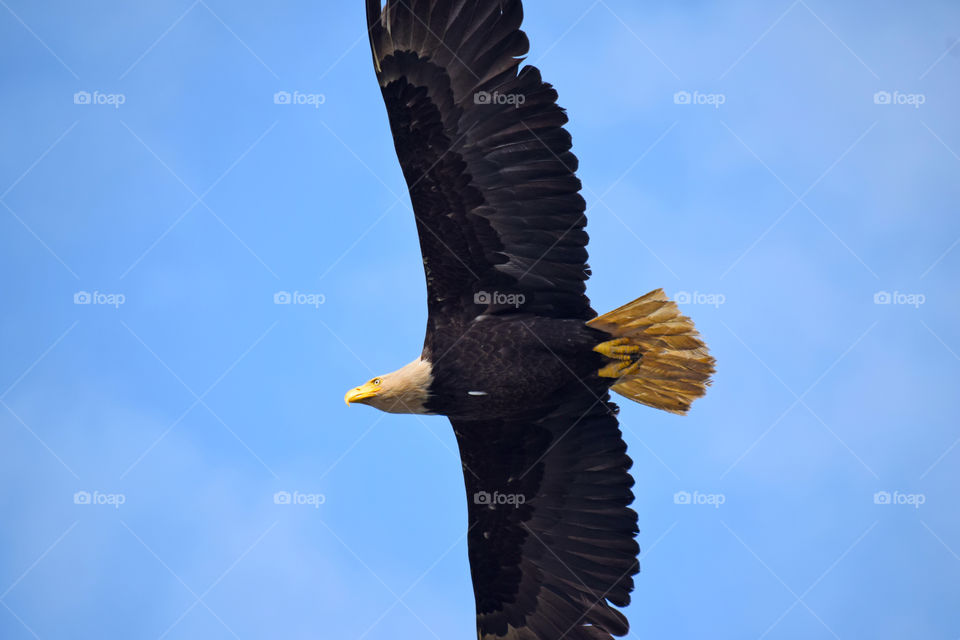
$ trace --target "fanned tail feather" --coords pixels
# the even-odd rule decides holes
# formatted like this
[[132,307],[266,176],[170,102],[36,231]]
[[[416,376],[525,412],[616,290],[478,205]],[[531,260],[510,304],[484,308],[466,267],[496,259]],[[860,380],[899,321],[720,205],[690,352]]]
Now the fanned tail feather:
[[619,378],[611,389],[624,397],[655,408],[679,414],[685,414],[693,401],[705,394],[711,376],[715,371],[715,361],[697,332],[691,319],[683,315],[675,303],[667,297],[662,289],[657,289],[621,307],[587,322],[589,326],[606,332],[612,336],[618,346],[599,352],[614,351],[621,353],[640,350],[638,356],[627,361],[623,355],[615,358],[621,362],[601,369],[601,375]]

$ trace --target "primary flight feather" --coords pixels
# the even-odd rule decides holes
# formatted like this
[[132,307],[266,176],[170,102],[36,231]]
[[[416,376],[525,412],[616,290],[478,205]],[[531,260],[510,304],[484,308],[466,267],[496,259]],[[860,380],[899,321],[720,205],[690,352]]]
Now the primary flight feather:
[[585,208],[565,112],[556,104],[557,94],[534,66],[519,67],[530,45],[523,31],[521,0],[387,0],[365,0],[374,65],[415,214],[427,283],[428,324],[422,354],[409,364],[348,391],[345,400],[392,412],[448,415],[458,441],[468,501],[468,545],[480,640],[598,640],[628,634],[629,624],[618,608],[629,605],[638,553],[630,465],[609,391],[660,409],[682,414],[704,393],[715,364],[691,323],[659,289],[599,318],[584,293],[588,269]]

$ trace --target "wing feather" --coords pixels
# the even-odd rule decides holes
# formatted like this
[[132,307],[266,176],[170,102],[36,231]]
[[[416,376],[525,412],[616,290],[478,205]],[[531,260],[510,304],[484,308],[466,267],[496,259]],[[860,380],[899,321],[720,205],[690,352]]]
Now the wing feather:
[[452,420],[463,462],[470,523],[468,546],[478,612],[478,629],[481,640],[551,640],[561,637],[573,640],[604,639],[627,634],[629,627],[624,615],[614,607],[628,606],[637,569],[636,514],[628,505],[633,501],[630,461],[615,417],[616,407],[611,403],[601,382],[596,389],[587,389],[578,383],[558,394],[556,408],[541,415],[528,415],[504,421],[492,420],[470,421]]
[[521,28],[523,10],[520,0],[389,0],[383,8],[378,0],[366,0],[371,46],[400,162],[409,187],[423,255],[432,325],[462,324],[481,314],[517,313],[515,304],[476,304],[480,291],[523,295],[522,312],[561,318],[591,319],[595,315],[584,293],[588,274],[584,206],[570,134],[564,128],[568,117],[557,104],[557,93],[532,65],[519,69],[530,43]]

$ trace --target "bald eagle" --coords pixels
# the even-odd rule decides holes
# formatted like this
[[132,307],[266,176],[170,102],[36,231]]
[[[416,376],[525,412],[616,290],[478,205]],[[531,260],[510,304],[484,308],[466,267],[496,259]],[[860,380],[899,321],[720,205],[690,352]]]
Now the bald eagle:
[[715,364],[690,321],[659,289],[598,318],[585,294],[588,269],[585,206],[564,110],[556,104],[557,94],[534,66],[519,67],[530,45],[523,30],[521,0],[386,0],[365,0],[374,65],[400,162],[412,201],[426,275],[428,318],[423,352],[413,362],[350,390],[344,399],[389,412],[447,415],[459,445],[468,504],[468,553],[475,596],[478,637],[482,640],[594,640],[626,635],[630,626],[618,608],[628,605],[638,567],[637,516],[632,508],[630,465],[609,391],[663,410],[685,414],[693,400],[703,395]]

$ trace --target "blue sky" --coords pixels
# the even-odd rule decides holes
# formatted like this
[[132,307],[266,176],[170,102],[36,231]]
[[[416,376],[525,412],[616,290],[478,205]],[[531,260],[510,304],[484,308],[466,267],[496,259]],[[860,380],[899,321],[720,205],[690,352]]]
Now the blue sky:
[[[414,227],[365,42],[362,3],[262,3],[183,0],[132,4],[0,1],[0,491],[0,638],[472,638],[473,604],[465,547],[466,509],[454,438],[444,418],[395,417],[343,405],[345,389],[417,356],[425,322],[424,285]],[[714,387],[685,419],[630,404],[620,415],[634,465],[643,565],[629,614],[635,638],[956,638],[960,633],[960,431],[955,404],[960,373],[960,219],[959,8],[955,3],[775,2],[683,3],[600,0],[586,3],[526,3],[531,55],[568,109],[590,213],[591,299],[601,313],[658,287],[682,296],[719,362]],[[277,292],[297,293],[300,304],[274,304]],[[281,90],[305,104],[274,104]],[[302,504],[275,504],[282,490]]]

